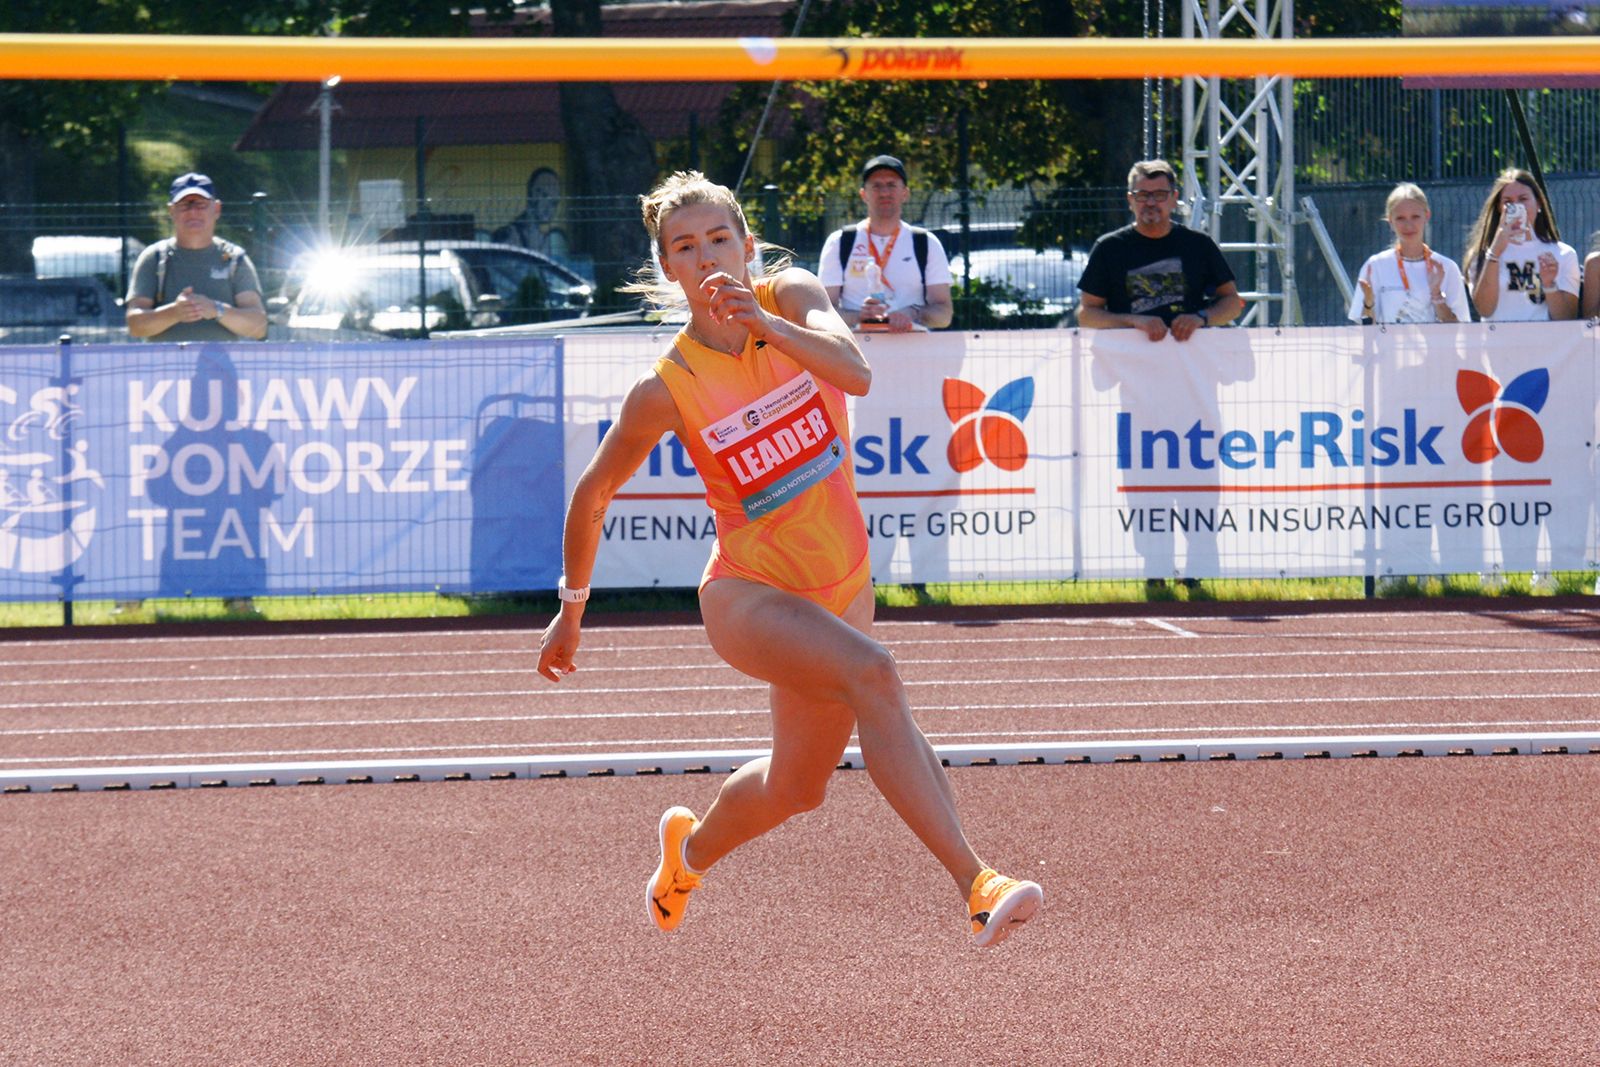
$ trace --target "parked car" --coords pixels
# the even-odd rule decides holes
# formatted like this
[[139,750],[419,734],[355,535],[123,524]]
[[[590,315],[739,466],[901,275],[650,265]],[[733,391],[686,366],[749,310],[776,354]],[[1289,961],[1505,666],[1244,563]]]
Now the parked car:
[[145,245],[140,239],[130,237],[77,235],[44,235],[33,238],[31,249],[35,267],[34,276],[42,279],[96,276],[104,279],[114,288],[121,284],[124,263],[128,276]]
[[437,329],[467,329],[511,325],[587,315],[592,301],[593,286],[576,272],[539,253],[518,246],[466,241],[429,241],[421,265],[416,242],[397,242],[362,246],[314,254],[291,269],[290,288],[298,290],[292,298],[271,302],[290,330],[359,330],[394,336],[414,336]]
[[[979,249],[970,253],[971,273],[974,280],[986,282],[1003,297],[990,306],[999,318],[1020,315],[1060,322],[1075,312],[1078,300],[1078,281],[1087,263],[1087,253],[1054,249],[1036,252],[1029,247]],[[950,268],[957,287],[966,276],[966,260],[958,254],[951,259]]]
[[53,343],[63,334],[70,334],[81,343],[127,340],[122,310],[116,297],[103,280],[95,276],[43,279],[20,275],[0,275],[0,343]]

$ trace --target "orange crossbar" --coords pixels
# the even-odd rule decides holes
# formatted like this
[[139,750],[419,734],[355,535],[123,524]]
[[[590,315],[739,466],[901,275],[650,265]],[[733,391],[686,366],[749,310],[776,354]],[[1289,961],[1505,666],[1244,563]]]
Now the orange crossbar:
[[1600,74],[1600,37],[1235,40],[1165,39],[820,39],[726,38],[442,39],[0,34],[0,78],[74,80],[321,81],[331,77],[364,82],[735,81],[863,79],[1082,79],[1197,76],[1244,77],[1267,75],[1326,77]]

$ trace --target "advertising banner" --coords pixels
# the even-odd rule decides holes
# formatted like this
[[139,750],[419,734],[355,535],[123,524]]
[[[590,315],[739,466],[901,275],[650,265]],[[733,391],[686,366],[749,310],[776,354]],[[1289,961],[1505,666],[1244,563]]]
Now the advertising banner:
[[5,350],[0,372],[0,597],[80,599],[439,590],[551,589],[560,573],[560,342],[540,341],[507,346],[396,343],[319,346],[275,344],[129,345]]
[[[891,582],[1382,575],[1585,569],[1595,561],[1596,340],[1587,323],[1205,330],[1187,342],[1151,342],[1134,331],[1045,331],[861,336],[875,375],[870,393],[852,404],[853,456],[876,580]],[[668,437],[611,505],[595,582],[611,586],[692,586],[698,582],[715,531],[701,485],[681,447]],[[670,344],[671,332],[568,338],[568,484],[575,480],[622,403],[616,382],[634,382]]]

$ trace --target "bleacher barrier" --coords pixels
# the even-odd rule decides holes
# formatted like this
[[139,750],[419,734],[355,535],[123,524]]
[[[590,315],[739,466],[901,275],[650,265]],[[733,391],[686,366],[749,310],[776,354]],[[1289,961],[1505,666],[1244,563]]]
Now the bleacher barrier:
[[[1206,330],[1187,342],[1149,342],[1140,333],[1057,330],[864,336],[874,388],[853,404],[854,470],[871,533],[874,577],[889,582],[1369,575],[1587,569],[1597,561],[1595,443],[1600,437],[1596,331],[1591,323]],[[553,589],[560,569],[560,524],[567,496],[632,383],[662,351],[672,334],[648,329],[522,340],[326,345],[71,345],[8,348],[0,376],[0,600]],[[611,505],[594,583],[605,588],[697,585],[714,530],[700,485],[679,445],[667,438]],[[806,445],[797,427],[763,426],[738,457],[747,476],[759,482],[769,457]]]

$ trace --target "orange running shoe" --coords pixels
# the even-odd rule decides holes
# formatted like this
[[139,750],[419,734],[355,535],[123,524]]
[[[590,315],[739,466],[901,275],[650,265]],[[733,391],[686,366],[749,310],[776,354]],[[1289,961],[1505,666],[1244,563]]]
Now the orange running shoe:
[[979,948],[1000,943],[1015,929],[1031,918],[1043,901],[1043,890],[1036,883],[1008,878],[991,869],[984,869],[974,881],[969,899],[971,929]]
[[689,893],[701,883],[704,874],[693,871],[688,865],[685,856],[686,841],[699,821],[687,807],[675,806],[664,812],[659,824],[661,862],[647,886],[647,906],[652,920],[661,930],[670,931],[676,928],[684,916]]

